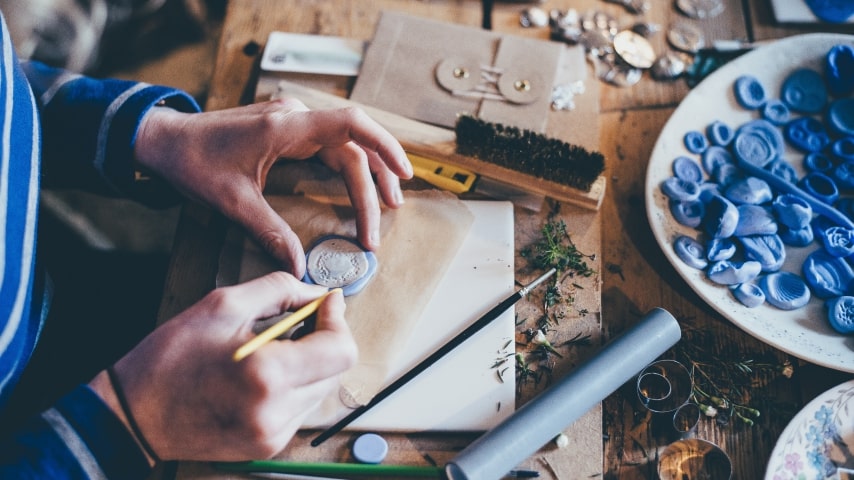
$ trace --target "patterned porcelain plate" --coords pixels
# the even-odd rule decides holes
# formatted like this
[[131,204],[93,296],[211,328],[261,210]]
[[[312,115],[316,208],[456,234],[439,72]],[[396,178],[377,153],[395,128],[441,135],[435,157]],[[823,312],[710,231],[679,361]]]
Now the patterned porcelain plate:
[[771,455],[764,480],[822,480],[833,477],[839,467],[854,468],[854,380],[850,380],[823,393],[813,400],[800,411],[787,426],[779,438]]
[[[649,223],[657,242],[670,262],[679,274],[702,299],[737,326],[765,343],[811,363],[847,372],[854,372],[854,336],[841,334],[833,330],[827,320],[824,302],[815,297],[802,309],[784,311],[766,304],[749,309],[737,301],[729,290],[710,281],[703,271],[690,267],[679,258],[673,247],[674,239],[683,234],[697,238],[699,231],[680,224],[673,218],[660,184],[672,174],[672,162],[679,155],[690,155],[683,142],[684,134],[691,130],[704,131],[711,122],[719,120],[735,127],[757,117],[757,113],[740,107],[732,94],[734,79],[748,71],[760,79],[770,96],[778,97],[783,79],[797,67],[808,67],[820,71],[827,52],[832,46],[842,43],[854,45],[854,35],[830,34],[821,33],[793,36],[756,49],[728,63],[707,77],[689,93],[674,112],[660,133],[648,164],[646,182],[646,204]],[[814,244],[803,248],[787,248],[787,259],[782,270],[799,274],[804,257],[816,248]],[[789,148],[784,157],[796,169],[801,168],[803,155]]]

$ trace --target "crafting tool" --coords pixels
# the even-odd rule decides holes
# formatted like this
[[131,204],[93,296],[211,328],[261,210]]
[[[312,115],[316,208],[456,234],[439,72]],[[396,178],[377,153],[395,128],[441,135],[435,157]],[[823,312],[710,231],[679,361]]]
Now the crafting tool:
[[340,287],[328,291],[321,296],[307,304],[270,327],[251,339],[235,351],[233,357],[234,361],[239,362],[262,346],[274,340],[314,313],[328,296],[335,291],[341,291]]
[[[589,152],[579,146],[573,145],[526,130],[505,127],[474,119],[463,124],[464,129],[452,130],[428,124],[288,81],[283,80],[278,83],[278,90],[274,97],[290,96],[298,98],[309,108],[318,109],[359,107],[386,129],[399,141],[406,152],[473,172],[481,177],[499,181],[517,188],[596,211],[600,206],[604,196],[606,180],[601,173],[604,168],[604,158],[599,152]],[[549,174],[542,177],[525,169],[540,163],[548,166]],[[460,153],[458,140],[467,139],[467,153]],[[565,178],[555,181],[555,173],[567,174]],[[500,164],[495,162],[494,155],[500,155],[504,161]]]
[[346,463],[328,463],[294,462],[270,460],[257,460],[244,462],[213,462],[213,467],[222,471],[248,473],[279,473],[316,476],[340,475],[345,476],[363,476],[369,478],[392,477],[398,478],[403,477],[442,478],[442,468],[433,466],[422,466]]
[[498,478],[552,440],[564,429],[637,374],[639,370],[662,354],[680,340],[681,331],[677,320],[665,310],[658,308],[648,313],[638,324],[611,341],[597,354],[580,365],[558,382],[528,402],[497,426],[477,439],[446,465],[445,472],[449,480],[484,480]]
[[[333,435],[341,430],[395,392],[487,325],[496,319],[505,311],[511,307],[541,283],[557,272],[554,268],[509,296],[482,316],[477,320],[407,372],[378,393],[366,404],[355,409],[342,419],[322,432],[311,441],[311,446],[318,446]],[[512,465],[504,471],[502,475],[511,469]]]

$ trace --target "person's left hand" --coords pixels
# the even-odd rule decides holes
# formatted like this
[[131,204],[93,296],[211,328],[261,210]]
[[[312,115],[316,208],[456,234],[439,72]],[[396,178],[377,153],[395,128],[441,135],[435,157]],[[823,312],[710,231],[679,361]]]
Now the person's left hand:
[[299,278],[304,274],[305,260],[301,241],[283,219],[268,205],[262,194],[269,169],[281,158],[303,160],[316,155],[329,167],[342,175],[356,213],[358,239],[365,248],[374,249],[379,245],[380,207],[376,189],[387,206],[397,208],[404,202],[398,179],[412,177],[412,167],[401,146],[392,135],[360,109],[309,110],[296,99],[281,99],[226,110],[194,114],[186,114],[165,108],[153,108],[143,121],[135,145],[136,162],[165,179],[187,197],[210,206],[245,227],[252,236],[289,271]]

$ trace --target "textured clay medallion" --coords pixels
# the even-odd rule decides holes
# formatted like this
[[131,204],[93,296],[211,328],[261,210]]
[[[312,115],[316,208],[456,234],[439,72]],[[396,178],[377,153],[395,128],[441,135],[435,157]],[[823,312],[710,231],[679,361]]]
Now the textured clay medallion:
[[319,239],[307,253],[307,267],[304,281],[332,288],[342,288],[344,295],[351,295],[361,291],[376,271],[377,263],[375,255],[371,252],[364,249],[352,239],[336,235],[329,235]]

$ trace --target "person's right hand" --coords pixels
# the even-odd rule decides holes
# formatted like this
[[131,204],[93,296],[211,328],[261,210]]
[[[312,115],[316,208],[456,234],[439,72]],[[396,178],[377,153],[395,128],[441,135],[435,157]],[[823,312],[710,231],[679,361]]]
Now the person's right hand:
[[[253,337],[252,325],[258,320],[296,309],[325,293],[326,288],[302,283],[288,273],[276,272],[244,284],[214,290],[199,302],[155,330],[114,366],[125,392],[131,411],[146,439],[162,460],[232,461],[267,458],[282,450],[310,412],[338,385],[337,375],[356,363],[357,349],[344,318],[345,303],[340,292],[330,294],[318,309],[315,330],[297,340],[272,341],[238,363],[232,357],[237,348]],[[125,420],[106,375],[103,371],[90,384],[121,418]]]

